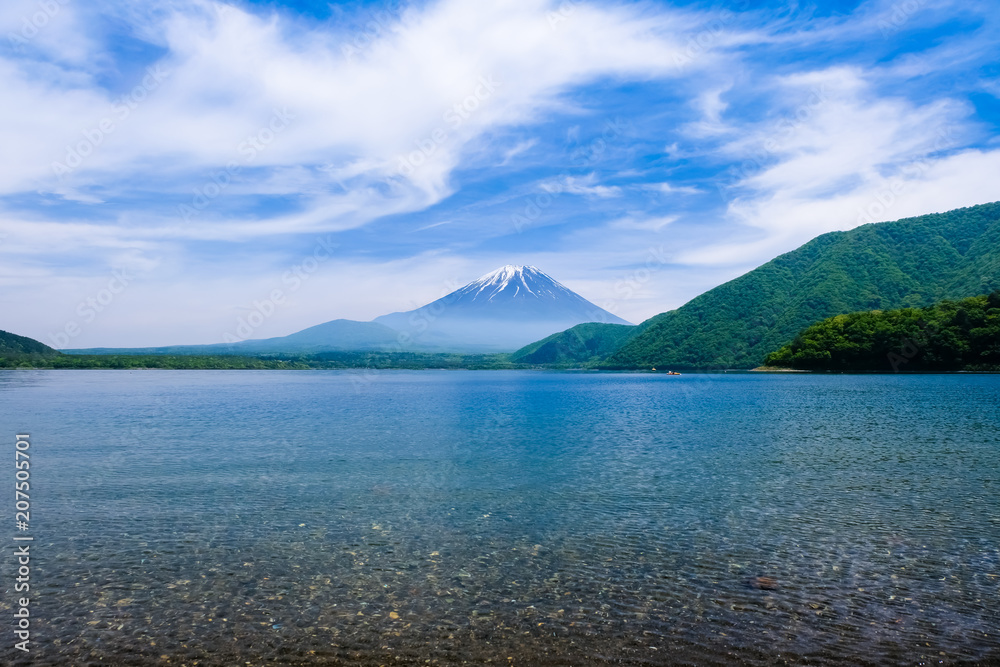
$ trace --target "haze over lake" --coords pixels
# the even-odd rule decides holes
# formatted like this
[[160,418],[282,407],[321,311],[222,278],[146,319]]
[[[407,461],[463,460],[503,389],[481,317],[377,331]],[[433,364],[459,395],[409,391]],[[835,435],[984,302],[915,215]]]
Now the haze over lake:
[[533,372],[3,371],[0,375],[0,432],[31,432],[35,593],[33,630],[44,647],[26,662],[6,643],[0,661],[15,665],[148,664],[165,655],[206,665],[262,664],[489,664],[541,665],[642,664],[984,664],[1000,659],[996,598],[1000,577],[1000,375],[664,375]]

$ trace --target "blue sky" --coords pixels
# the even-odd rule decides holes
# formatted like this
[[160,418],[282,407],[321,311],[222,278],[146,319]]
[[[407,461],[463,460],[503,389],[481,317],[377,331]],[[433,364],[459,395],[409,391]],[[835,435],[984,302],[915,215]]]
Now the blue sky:
[[220,342],[256,310],[253,338],[282,335],[338,317],[362,320],[421,305],[506,263],[535,265],[599,305],[638,324],[825,232],[1000,199],[1000,21],[992,3],[915,0],[852,2],[607,2],[520,0],[364,3],[153,0],[142,4],[70,0],[7,0],[0,11],[0,115],[0,235],[1,327],[61,347],[130,346]]

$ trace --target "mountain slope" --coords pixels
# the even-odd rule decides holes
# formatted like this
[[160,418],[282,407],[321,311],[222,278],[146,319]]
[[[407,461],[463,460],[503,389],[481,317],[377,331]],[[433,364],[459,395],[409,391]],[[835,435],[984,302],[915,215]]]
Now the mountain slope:
[[287,336],[220,344],[155,347],[147,348],[101,348],[66,350],[71,354],[218,355],[271,354],[309,354],[338,351],[370,351],[379,350],[396,342],[399,333],[378,323],[338,319],[308,328]]
[[56,350],[36,340],[0,330],[0,357],[5,359],[22,358],[26,360],[39,357],[57,357],[60,353]]
[[641,331],[640,327],[630,325],[595,323],[583,323],[530,344],[513,353],[510,360],[516,363],[541,364],[579,364],[599,360],[613,353]]
[[286,336],[260,340],[249,340],[233,345],[244,351],[260,352],[291,351],[295,353],[310,353],[324,351],[362,350],[378,350],[397,341],[398,332],[384,325],[373,322],[361,322],[343,319],[339,319],[317,325]]
[[626,321],[599,307],[562,285],[535,267],[506,265],[419,309],[382,316],[373,320],[401,332],[416,349],[447,349],[451,351],[513,351],[531,342],[581,323],[598,322],[628,325]]
[[738,278],[702,294],[675,311],[663,313],[643,323],[645,329],[607,359],[602,368],[640,368],[660,366],[683,368],[750,368],[760,365],[765,355],[781,347],[808,325],[831,316],[864,310],[925,306],[946,298],[963,298],[989,292],[1000,286],[1000,202],[892,222],[869,224],[849,231],[828,233]]

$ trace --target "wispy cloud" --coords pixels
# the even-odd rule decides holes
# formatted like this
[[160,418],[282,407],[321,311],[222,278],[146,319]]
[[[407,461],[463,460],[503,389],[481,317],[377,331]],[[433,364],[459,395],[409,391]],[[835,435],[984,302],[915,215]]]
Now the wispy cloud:
[[539,186],[546,192],[555,194],[566,193],[591,197],[603,198],[620,197],[623,190],[617,186],[606,186],[597,184],[597,175],[592,173],[582,177],[565,176],[561,178],[544,182]]
[[508,150],[504,151],[500,165],[503,166],[510,164],[513,159],[529,150],[538,144],[539,140],[535,138],[530,139],[519,142],[513,147]]
[[668,225],[676,221],[678,216],[668,216],[659,218],[639,219],[628,217],[613,221],[609,224],[609,228],[613,230],[632,230],[658,232]]
[[693,195],[703,193],[703,190],[693,186],[677,186],[667,182],[661,182],[659,183],[651,183],[642,185],[644,188],[667,195],[679,194],[680,195]]

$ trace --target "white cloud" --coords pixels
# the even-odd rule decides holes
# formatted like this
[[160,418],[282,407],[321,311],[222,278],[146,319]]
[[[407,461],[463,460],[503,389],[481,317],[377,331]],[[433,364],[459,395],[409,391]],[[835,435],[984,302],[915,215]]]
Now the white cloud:
[[543,182],[540,186],[542,190],[553,194],[566,193],[598,198],[611,198],[621,196],[622,192],[621,188],[617,186],[605,186],[596,184],[597,178],[596,174],[592,173],[582,177],[565,176],[561,178]]
[[687,194],[685,195],[702,194],[702,190],[693,186],[676,186],[666,182],[644,184],[644,188],[668,195],[673,194]]
[[[677,50],[667,20],[621,8],[580,5],[553,29],[546,17],[552,6],[543,0],[499,1],[472,6],[457,0],[446,0],[421,10],[410,9],[365,51],[348,60],[321,29],[304,29],[276,15],[264,18],[228,5],[205,2],[180,3],[159,22],[158,36],[169,51],[158,65],[167,75],[124,120],[115,117],[116,99],[85,77],[72,87],[30,75],[24,62],[0,61],[0,81],[8,100],[0,121],[0,141],[7,150],[7,169],[0,172],[0,192],[49,191],[86,202],[86,190],[97,183],[119,195],[132,187],[120,179],[170,179],[190,190],[232,161],[246,167],[220,201],[250,189],[268,192],[289,175],[266,172],[308,165],[344,165],[344,173],[298,170],[291,183],[313,197],[304,201],[308,211],[248,225],[237,223],[219,235],[267,234],[357,226],[389,213],[422,208],[451,194],[450,176],[470,142],[495,129],[529,121],[563,104],[562,92],[600,76],[617,75],[643,78],[674,75],[672,60]],[[246,139],[264,134],[275,111],[286,109],[295,119],[245,165]],[[52,165],[81,144],[89,154],[71,175],[55,180]],[[112,120],[115,128],[94,146],[84,146],[103,121]],[[340,192],[340,184],[370,192],[363,202]],[[224,229],[227,221],[217,216],[211,224]],[[507,159],[531,146],[523,143]]]
[[732,82],[719,86],[715,86],[698,94],[693,101],[694,106],[698,109],[702,117],[697,121],[687,124],[684,128],[687,134],[701,138],[714,137],[728,134],[732,128],[723,121],[722,116],[729,106],[721,97],[732,88]]
[[664,217],[644,218],[627,217],[616,220],[612,222],[608,225],[609,229],[630,231],[632,230],[652,232],[658,232],[668,225],[676,221],[679,216],[668,216]]
[[539,143],[537,138],[533,138],[531,139],[519,142],[513,147],[503,153],[503,158],[499,166],[504,166],[508,164],[517,156],[529,150]]
[[416,232],[422,231],[446,225],[452,224],[455,221],[451,220],[447,220],[443,221],[437,222],[422,226],[414,230]]
[[[838,68],[781,79],[779,87],[806,101],[789,111],[781,121],[752,129],[734,128],[744,135],[723,148],[742,162],[741,169],[731,172],[723,190],[733,197],[727,214],[734,220],[766,232],[765,238],[748,243],[709,245],[685,255],[683,262],[722,264],[766,259],[783,249],[789,249],[823,232],[847,229],[867,222],[894,219],[921,212],[930,204],[936,211],[946,202],[962,206],[1000,198],[1000,187],[985,181],[979,171],[990,154],[949,155],[964,137],[970,110],[966,105],[945,98],[919,106],[904,99],[880,97],[859,71]],[[965,186],[955,172],[966,168]]]
[[64,64],[86,66],[98,51],[81,15],[81,7],[74,0],[5,0],[0,6],[0,34],[6,44],[18,53],[30,54],[35,53]]

